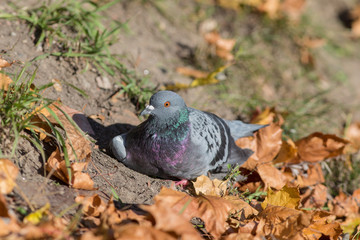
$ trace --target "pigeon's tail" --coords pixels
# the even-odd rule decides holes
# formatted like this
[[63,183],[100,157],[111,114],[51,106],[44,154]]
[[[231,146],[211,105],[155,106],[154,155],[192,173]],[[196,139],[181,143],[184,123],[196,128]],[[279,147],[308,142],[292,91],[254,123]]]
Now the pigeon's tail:
[[248,124],[238,120],[231,121],[227,120],[225,120],[230,129],[231,136],[236,140],[242,137],[252,136],[254,132],[264,127],[268,126],[269,125],[250,124]]

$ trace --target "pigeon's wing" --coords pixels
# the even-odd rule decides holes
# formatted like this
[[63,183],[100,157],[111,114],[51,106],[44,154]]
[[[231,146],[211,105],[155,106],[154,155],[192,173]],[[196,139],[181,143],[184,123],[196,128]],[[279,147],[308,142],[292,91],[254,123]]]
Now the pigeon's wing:
[[113,138],[110,143],[109,146],[111,150],[114,155],[120,162],[124,162],[125,159],[126,161],[126,150],[125,146],[126,136],[126,132],[125,134],[119,135]]
[[192,153],[195,157],[198,155],[202,160],[207,162],[210,170],[214,169],[226,162],[229,156],[230,131],[225,122],[220,118],[213,114],[200,111],[195,109],[189,108],[189,119],[191,126],[191,133]]
[[236,140],[242,137],[252,136],[254,132],[264,127],[268,126],[269,125],[250,124],[248,124],[238,120],[231,121],[227,120],[224,120],[229,127],[230,129],[231,136]]

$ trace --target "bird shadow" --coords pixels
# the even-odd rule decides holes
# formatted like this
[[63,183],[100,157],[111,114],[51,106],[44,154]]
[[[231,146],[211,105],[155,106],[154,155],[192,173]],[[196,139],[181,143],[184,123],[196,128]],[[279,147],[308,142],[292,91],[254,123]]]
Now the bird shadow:
[[88,120],[94,132],[94,134],[90,134],[90,136],[94,139],[101,150],[105,150],[106,151],[104,152],[113,157],[113,155],[109,148],[109,144],[110,142],[114,137],[127,132],[136,126],[133,126],[135,125],[118,123],[107,126],[105,126],[102,124],[94,120],[95,119],[88,118]]

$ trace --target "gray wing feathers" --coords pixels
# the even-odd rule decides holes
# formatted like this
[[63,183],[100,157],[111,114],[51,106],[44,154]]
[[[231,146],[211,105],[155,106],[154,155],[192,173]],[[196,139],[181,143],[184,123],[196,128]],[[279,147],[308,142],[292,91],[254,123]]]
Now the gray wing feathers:
[[243,121],[236,120],[232,121],[226,120],[224,120],[230,128],[231,136],[236,140],[242,137],[252,136],[254,132],[262,128],[268,126],[266,125],[252,124],[248,124],[241,122]]
[[229,141],[224,124],[219,121],[219,122],[214,119],[212,115],[199,111],[195,109],[189,108],[190,113],[191,131],[191,140],[194,147],[194,151],[203,153],[206,152],[205,156],[202,156],[207,162],[208,160],[210,169],[216,168],[220,164],[226,161],[229,154],[226,150],[228,147]]

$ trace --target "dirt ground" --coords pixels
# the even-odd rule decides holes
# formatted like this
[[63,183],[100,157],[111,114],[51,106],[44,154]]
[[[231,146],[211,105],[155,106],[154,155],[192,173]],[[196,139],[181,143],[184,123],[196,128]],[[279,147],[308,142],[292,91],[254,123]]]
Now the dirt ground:
[[[110,183],[114,186],[122,202],[128,204],[150,203],[162,186],[170,186],[171,181],[152,178],[130,170],[117,161],[108,151],[107,146],[111,138],[140,123],[135,105],[126,99],[120,100],[115,104],[108,100],[119,88],[114,77],[108,76],[111,84],[110,89],[103,89],[97,86],[96,77],[105,77],[92,68],[84,73],[78,69],[77,62],[55,57],[48,57],[39,60],[30,68],[29,72],[38,67],[35,85],[42,85],[54,79],[58,79],[72,84],[85,91],[90,97],[84,97],[71,87],[63,83],[61,92],[50,89],[43,94],[54,99],[60,99],[65,105],[82,112],[87,116],[101,114],[105,117],[104,121],[89,119],[95,135],[91,136],[94,140],[92,158],[88,171],[96,183],[97,191],[106,200],[111,196]],[[119,36],[119,41],[111,47],[111,51],[122,55],[124,63],[140,75],[149,72],[150,80],[155,86],[173,82],[187,82],[191,80],[175,72],[176,67],[187,65],[186,57],[200,45],[205,44],[197,25],[189,20],[195,6],[193,1],[160,1],[166,11],[166,15],[162,14],[154,5],[140,1],[123,1],[107,11],[111,18],[122,21],[128,21],[130,31]],[[360,59],[360,43],[349,39],[349,30],[342,25],[337,16],[344,7],[352,5],[354,1],[318,0],[309,2],[306,11],[314,18],[314,22],[333,33],[337,41],[349,46],[351,53],[345,56],[338,56],[319,49],[319,69],[337,68],[343,71],[349,79],[345,84],[338,84],[328,97],[337,102],[347,103],[347,109],[352,109],[355,118],[360,119],[359,111],[355,109],[360,101],[360,88],[358,88]],[[22,139],[17,155],[17,162],[21,171],[17,181],[19,186],[10,198],[14,202],[24,201],[24,196],[37,207],[43,206],[46,202],[50,202],[53,211],[58,213],[72,205],[77,194],[93,194],[93,192],[74,190],[54,179],[44,177],[41,157],[32,145]],[[5,60],[27,62],[43,53],[43,48],[34,46],[34,39],[24,22],[0,20],[0,49]],[[222,101],[209,91],[206,86],[178,92],[185,98],[188,105],[204,110],[210,111],[224,118],[233,119],[238,118],[238,113],[229,108],[224,107]],[[9,10],[8,4],[1,4],[0,10]],[[333,73],[324,71],[324,78]],[[27,1],[19,2],[20,4],[29,6]],[[230,33],[223,31],[225,36]],[[21,64],[15,64],[14,69]],[[339,126],[344,122],[339,121]]]

